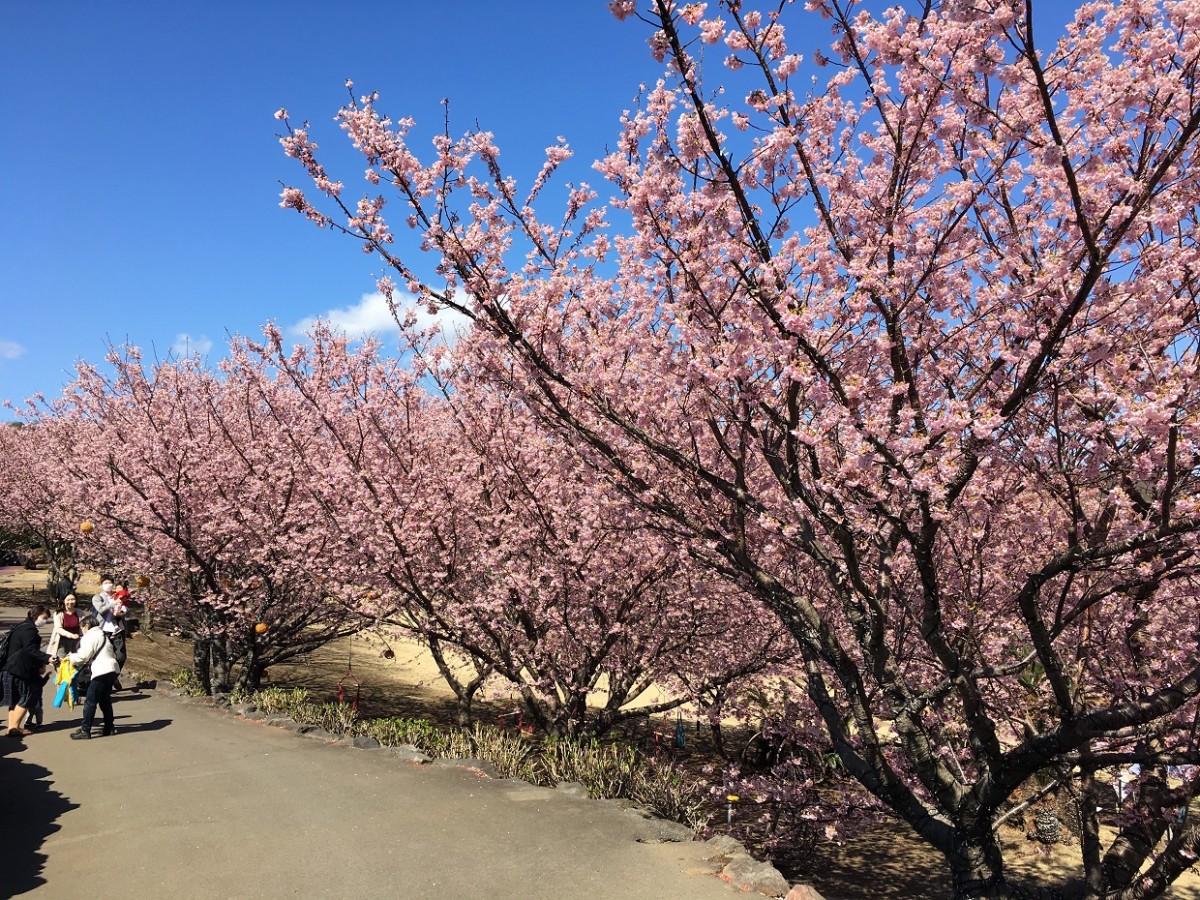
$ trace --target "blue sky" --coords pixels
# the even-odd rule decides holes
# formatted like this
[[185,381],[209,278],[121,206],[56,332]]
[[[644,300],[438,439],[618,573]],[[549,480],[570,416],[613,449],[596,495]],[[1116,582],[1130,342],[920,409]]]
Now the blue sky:
[[364,166],[331,122],[351,77],[358,93],[378,89],[391,116],[414,116],[423,135],[442,126],[442,97],[451,98],[452,131],[465,132],[476,122],[495,133],[512,173],[528,184],[545,148],[563,134],[587,161],[600,155],[641,82],[659,71],[644,49],[645,26],[613,20],[604,2],[459,0],[454,3],[320,3],[303,0],[175,0],[168,2],[45,3],[40,0],[3,0],[0,11],[0,400],[60,391],[78,358],[99,361],[109,340],[165,354],[186,335],[193,350],[210,346],[217,357],[229,332],[255,334],[268,319],[286,326],[332,310],[354,308],[374,288],[379,266],[346,239],[318,230],[279,205],[280,180],[304,186],[303,172],[279,148],[274,110],[287,106],[295,122],[310,118],[342,177],[356,194]]
[[[643,82],[656,78],[660,68],[647,56],[645,24],[615,21],[603,0],[459,0],[453,3],[323,3],[304,0],[175,0],[171,2],[2,0],[0,9],[0,399],[19,400],[36,393],[58,394],[79,358],[99,362],[109,342],[137,344],[149,355],[191,349],[220,354],[229,333],[255,334],[268,319],[287,327],[333,312],[348,324],[376,322],[359,305],[383,272],[348,239],[319,230],[278,205],[281,180],[305,187],[303,173],[278,145],[274,110],[286,106],[295,122],[309,119],[336,176],[357,194],[364,166],[331,122],[351,77],[357,94],[377,89],[390,116],[414,116],[423,136],[442,126],[441,97],[451,98],[452,132],[460,134],[476,122],[496,134],[508,172],[527,185],[539,167],[544,149],[563,134],[577,152],[575,178],[603,188],[586,167],[616,137],[619,117]],[[1064,17],[1067,3],[1047,4]]]

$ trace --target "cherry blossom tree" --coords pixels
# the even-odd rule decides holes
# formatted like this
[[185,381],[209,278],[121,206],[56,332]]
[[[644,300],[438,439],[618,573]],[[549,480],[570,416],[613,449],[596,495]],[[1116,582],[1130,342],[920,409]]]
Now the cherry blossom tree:
[[[361,609],[426,643],[467,720],[477,693],[489,683],[518,696],[528,722],[547,733],[602,734],[621,721],[665,711],[779,662],[791,642],[760,606],[725,582],[708,580],[671,536],[645,530],[624,500],[554,447],[552,438],[491,384],[477,382],[419,340],[406,343],[407,367],[371,342],[357,348],[318,325],[310,345],[285,353],[279,332],[268,328],[266,345],[235,350],[248,372],[261,372],[261,360],[268,357],[281,371],[267,382],[287,379],[310,408],[277,410],[278,425],[294,437],[296,455],[317,470],[328,518],[343,534],[345,577],[362,583]],[[333,436],[316,459],[301,442],[316,429]],[[605,698],[599,709],[587,703],[596,694]],[[648,703],[653,687],[669,689]]]
[[83,561],[135,572],[148,580],[157,615],[195,640],[195,673],[207,690],[220,691],[235,686],[256,688],[266,667],[290,660],[360,628],[362,623],[336,585],[310,569],[309,559],[322,552],[329,533],[320,527],[319,510],[306,489],[305,474],[295,466],[258,399],[242,382],[222,377],[193,357],[146,366],[135,349],[109,353],[110,374],[81,363],[77,380],[26,429],[40,434],[37,450],[57,478],[52,487],[61,500],[63,530],[84,518],[94,528],[77,546]]
[[[423,304],[454,309],[475,323],[455,351],[555,431],[557,445],[635,504],[648,524],[686,537],[690,553],[768,606],[797,640],[808,700],[847,772],[946,857],[957,897],[1015,897],[996,830],[1022,786],[1049,769],[1082,820],[1082,897],[1157,897],[1196,859],[1195,780],[1168,777],[1168,765],[1197,763],[1200,607],[1197,598],[1197,214],[1200,197],[1200,2],[1087,2],[1057,44],[1040,44],[1032,2],[946,0],[872,13],[854,0],[810,0],[808,10],[833,24],[832,40],[809,58],[832,75],[813,83],[796,41],[812,23],[783,4],[760,13],[741,4],[614,0],[614,14],[650,23],[650,49],[666,71],[623,119],[614,151],[595,165],[615,194],[605,207],[586,184],[569,188],[565,213],[548,217],[542,188],[570,151],[555,145],[530,191],[519,192],[488,132],[438,136],[426,162],[409,145],[411,121],[386,119],[374,93],[350,101],[338,121],[368,162],[369,193],[357,202],[325,171],[308,128],[285,122],[284,147],[310,175],[316,193],[286,187],[282,204],[363,242]],[[1137,762],[1142,774],[1114,821],[1108,772]]]
[[64,529],[60,499],[54,488],[56,475],[41,451],[41,433],[19,422],[0,428],[0,503],[0,524],[4,537],[0,539],[0,549],[10,549],[20,554],[28,554],[35,545],[44,549],[47,567],[47,585],[52,591],[64,578],[75,584],[79,576],[75,546],[81,535],[77,527],[72,531]]

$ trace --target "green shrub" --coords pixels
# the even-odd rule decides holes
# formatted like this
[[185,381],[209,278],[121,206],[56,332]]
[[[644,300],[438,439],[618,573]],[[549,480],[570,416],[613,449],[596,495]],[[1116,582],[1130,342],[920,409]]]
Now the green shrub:
[[253,703],[257,706],[259,710],[267,714],[275,714],[280,713],[292,716],[294,711],[307,702],[307,690],[302,688],[288,689],[276,687],[271,687],[259,691],[251,695]]
[[530,741],[497,728],[476,724],[470,732],[469,737],[472,747],[471,756],[491,762],[501,776],[507,778],[517,778],[537,784],[546,782],[545,768],[541,765],[536,747]]
[[349,703],[338,703],[320,704],[304,703],[299,706],[293,717],[306,724],[316,725],[333,735],[344,736],[357,733],[358,713]]
[[202,696],[207,693],[192,669],[181,668],[170,677],[175,689],[183,692],[189,696]]
[[236,687],[229,693],[229,698],[231,705],[237,705],[245,703],[252,702],[254,698],[254,692],[242,687]]
[[635,748],[611,744],[601,744],[593,739],[583,741],[554,737],[546,739],[541,759],[552,783],[577,782],[586,787],[590,796],[597,798],[632,798],[631,793],[640,766],[645,762]]
[[636,748],[614,744],[602,744],[593,739],[583,741],[551,738],[546,741],[540,759],[550,783],[571,781],[583,784],[591,798],[627,799],[665,818],[680,822],[698,830],[708,818],[702,809],[704,793],[701,786],[685,779],[673,765],[647,759]]
[[419,747],[429,755],[436,758],[451,759],[459,759],[468,758],[473,755],[473,749],[469,735],[466,731],[460,728],[454,728],[441,731],[435,731],[427,746]]
[[704,790],[700,784],[688,780],[672,765],[667,765],[648,759],[640,766],[631,789],[631,800],[665,818],[688,825],[695,831],[702,830],[709,816],[704,810]]
[[388,717],[364,720],[360,725],[360,733],[373,737],[383,746],[412,746],[422,750],[433,745],[439,734],[436,728],[426,720],[401,717]]

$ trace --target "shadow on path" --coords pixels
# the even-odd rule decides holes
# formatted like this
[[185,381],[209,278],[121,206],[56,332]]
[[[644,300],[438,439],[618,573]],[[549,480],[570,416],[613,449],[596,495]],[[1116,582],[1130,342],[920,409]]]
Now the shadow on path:
[[0,876],[0,898],[10,898],[32,890],[46,883],[42,875],[47,858],[45,853],[39,852],[46,839],[60,829],[57,820],[65,813],[78,807],[52,788],[49,779],[52,773],[42,766],[27,762],[18,755],[23,746],[19,740],[0,737],[0,846],[4,847],[5,861]]
[[173,719],[157,719],[152,721],[133,724],[121,724],[120,717],[117,717],[116,731],[113,737],[119,737],[124,734],[129,734],[137,732],[141,732],[158,731],[172,724]]

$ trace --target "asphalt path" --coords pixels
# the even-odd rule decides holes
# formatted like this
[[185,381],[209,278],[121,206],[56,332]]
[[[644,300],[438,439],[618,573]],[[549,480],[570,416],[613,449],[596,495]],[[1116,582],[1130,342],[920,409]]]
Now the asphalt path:
[[[394,898],[588,898],[724,900],[742,892],[715,877],[703,844],[649,842],[646,821],[616,806],[514,781],[487,778],[468,768],[407,763],[388,750],[360,750],[339,742],[321,741],[148,690],[115,694],[116,735],[84,741],[68,739],[79,722],[79,709],[54,709],[52,684],[45,689],[46,725],[23,741],[0,736],[0,897],[79,898],[277,898],[281,897]],[[10,622],[24,611],[0,610],[0,622]]]

